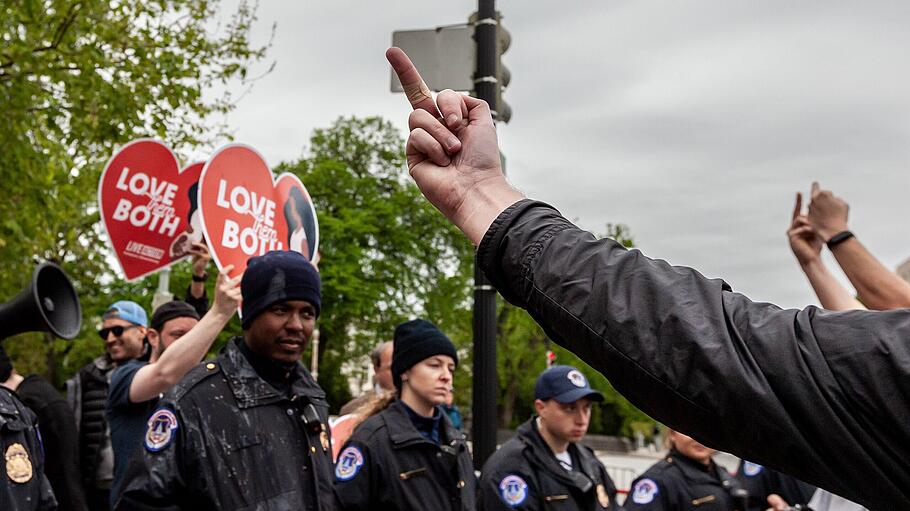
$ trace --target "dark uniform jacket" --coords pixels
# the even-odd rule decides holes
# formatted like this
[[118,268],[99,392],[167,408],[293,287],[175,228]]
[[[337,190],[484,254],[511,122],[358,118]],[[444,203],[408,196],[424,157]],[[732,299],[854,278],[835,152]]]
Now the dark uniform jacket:
[[686,510],[709,511],[731,511],[735,510],[732,492],[741,485],[727,470],[713,462],[707,467],[672,450],[665,458],[651,467],[633,482],[624,506],[627,511],[643,510],[654,511],[682,511]]
[[478,509],[485,511],[514,509],[529,510],[621,510],[616,499],[616,488],[605,468],[588,447],[578,444],[570,444],[569,452],[573,460],[573,470],[569,472],[562,467],[538,431],[536,419],[532,418],[517,428],[516,436],[505,443],[488,459],[483,468],[480,483]]
[[57,506],[52,489],[44,473],[43,453],[36,424],[36,415],[24,405],[10,389],[0,386],[0,450],[0,479],[0,511],[37,511],[55,510]]
[[17,386],[17,393],[23,403],[37,414],[45,456],[44,471],[52,487],[58,503],[58,511],[85,511],[89,509],[86,501],[78,464],[78,436],[72,410],[61,393],[42,377],[37,375],[29,375]]
[[547,204],[524,199],[506,209],[491,225],[479,246],[476,260],[505,299],[528,310],[549,336],[608,377],[615,388],[651,417],[708,445],[789,474],[874,509],[905,509],[910,495],[910,310],[829,312],[812,306],[802,310],[783,310],[773,304],[754,302],[732,290],[724,281],[706,278],[691,268],[670,266],[578,228]]
[[765,511],[768,507],[767,496],[774,494],[779,495],[791,506],[798,504],[806,505],[812,497],[816,488],[790,476],[748,461],[741,461],[736,473],[736,477],[744,489],[748,491],[749,497],[748,511]]
[[424,438],[413,424],[401,402],[396,400],[381,412],[369,418],[357,427],[340,453],[336,462],[334,491],[338,508],[344,510],[362,510],[465,511],[474,509],[476,494],[476,482],[471,458],[462,434],[453,427],[449,419],[442,411],[440,445]]
[[281,393],[259,376],[239,347],[242,339],[234,338],[214,361],[203,363],[189,372],[185,378],[162,398],[158,409],[149,420],[150,426],[143,443],[132,459],[116,509],[125,510],[161,509],[176,510],[331,510],[332,461],[327,426],[328,406],[323,392],[306,369],[298,362],[291,377],[290,394]]

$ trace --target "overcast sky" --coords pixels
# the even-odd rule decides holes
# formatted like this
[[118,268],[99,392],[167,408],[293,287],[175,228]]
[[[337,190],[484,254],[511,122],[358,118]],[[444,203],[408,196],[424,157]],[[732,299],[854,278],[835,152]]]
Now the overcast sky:
[[[499,126],[500,140],[512,182],[531,196],[551,203],[586,229],[602,233],[607,222],[627,223],[638,247],[647,254],[698,269],[708,276],[725,278],[739,293],[786,307],[801,307],[816,301],[790,252],[785,236],[795,192],[818,180],[851,203],[851,229],[891,269],[910,256],[910,65],[906,57],[910,42],[910,2],[807,3],[736,1],[590,1],[556,2],[502,0],[497,4],[513,42],[504,58],[513,80],[505,96],[514,111],[511,123]],[[407,100],[389,92],[389,71],[383,55],[394,30],[427,28],[463,22],[476,6],[475,2],[309,0],[304,2],[262,1],[254,40],[264,42],[273,21],[278,25],[269,60],[278,62],[274,71],[258,82],[228,119],[236,140],[256,147],[272,165],[301,156],[313,128],[329,126],[338,116],[384,116],[406,133]]]

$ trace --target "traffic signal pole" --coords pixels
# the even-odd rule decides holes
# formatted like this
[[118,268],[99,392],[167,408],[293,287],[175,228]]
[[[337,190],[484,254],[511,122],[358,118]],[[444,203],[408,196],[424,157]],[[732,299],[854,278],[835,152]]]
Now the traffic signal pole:
[[[473,353],[473,383],[472,424],[473,456],[475,468],[480,469],[496,448],[498,378],[496,359],[496,292],[475,261],[474,278],[474,292],[473,331],[474,336]],[[495,8],[495,0],[478,0],[477,21],[475,27],[475,37],[477,50],[476,71],[474,79],[476,97],[488,102],[496,120],[498,83],[496,75],[497,48],[496,43],[498,23]]]

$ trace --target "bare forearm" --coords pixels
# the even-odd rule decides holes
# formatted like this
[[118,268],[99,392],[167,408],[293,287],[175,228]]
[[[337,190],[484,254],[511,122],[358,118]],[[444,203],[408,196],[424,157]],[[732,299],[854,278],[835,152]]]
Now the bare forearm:
[[146,401],[166,391],[175,384],[195,365],[203,358],[218,335],[233,315],[221,313],[213,308],[187,333],[164,351],[157,361],[142,368],[137,372],[130,387],[130,401],[136,403]]
[[821,260],[817,259],[801,267],[817,296],[822,307],[829,310],[837,311],[865,309],[863,305],[851,295],[849,291],[836,280]]
[[868,308],[876,310],[885,310],[910,307],[910,284],[882,265],[862,244],[857,238],[851,238],[835,246],[832,251],[839,264],[857,291],[859,296]]

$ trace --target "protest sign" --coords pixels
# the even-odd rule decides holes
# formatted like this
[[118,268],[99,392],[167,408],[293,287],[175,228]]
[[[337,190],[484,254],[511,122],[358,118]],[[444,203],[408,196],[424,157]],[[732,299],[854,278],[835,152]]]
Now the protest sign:
[[171,265],[189,255],[188,250],[192,242],[201,240],[202,233],[196,206],[197,183],[203,167],[202,163],[193,164],[181,170],[174,154],[164,143],[150,139],[139,139],[126,144],[106,165],[99,181],[98,203],[103,225],[111,242],[111,246],[127,280],[132,281]]
[[294,174],[286,173],[275,178],[262,157],[253,148],[240,144],[231,144],[218,150],[207,162],[200,179],[199,200],[203,229],[213,257],[219,269],[233,264],[232,277],[241,274],[246,267],[247,259],[273,250],[296,250],[311,260],[317,254],[319,233],[316,215],[310,196],[303,184]]

